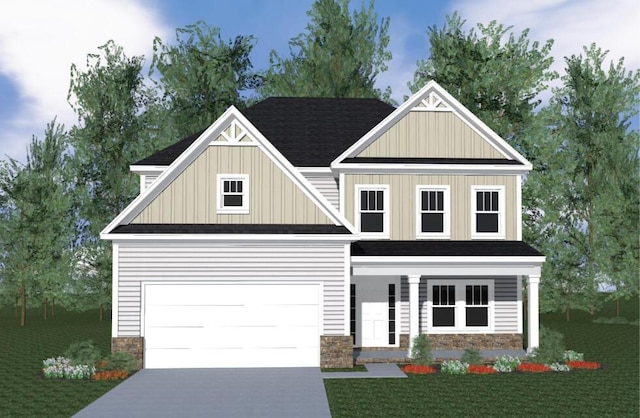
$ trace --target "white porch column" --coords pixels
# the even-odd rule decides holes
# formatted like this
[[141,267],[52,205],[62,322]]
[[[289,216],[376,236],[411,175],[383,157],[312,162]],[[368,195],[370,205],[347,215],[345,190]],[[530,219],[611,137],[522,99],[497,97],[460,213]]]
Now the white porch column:
[[412,351],[414,338],[418,336],[419,332],[419,286],[421,275],[408,275],[409,291],[409,348],[408,357],[411,357],[411,353]]
[[538,288],[540,279],[540,275],[529,275],[527,280],[528,290],[528,335],[528,345],[527,352],[530,353],[533,348],[539,347],[539,295]]

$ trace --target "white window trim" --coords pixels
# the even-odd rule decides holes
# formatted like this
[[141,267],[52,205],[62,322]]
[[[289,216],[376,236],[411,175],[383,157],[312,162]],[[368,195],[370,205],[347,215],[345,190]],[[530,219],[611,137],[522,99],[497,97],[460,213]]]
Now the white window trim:
[[[471,203],[470,207],[471,217],[471,239],[505,239],[506,212],[505,199],[505,186],[502,185],[486,186],[475,185],[477,186],[471,186]],[[498,233],[482,233],[476,232],[476,216],[477,212],[476,201],[476,193],[482,191],[498,191],[498,203],[499,207],[498,216]]]
[[[493,333],[495,328],[494,311],[495,311],[494,280],[478,279],[431,280],[427,279],[427,299],[426,303],[427,309],[427,322],[426,320],[427,333],[434,334],[467,333],[472,334]],[[466,300],[465,285],[488,285],[488,291],[489,304],[488,313],[488,327],[468,327],[464,325],[466,322]],[[432,286],[439,285],[455,286],[456,302],[454,306],[455,310],[455,327],[434,327],[432,311],[433,305],[433,291]]]
[[[218,214],[249,214],[249,174],[217,174],[217,189],[216,193],[217,211]],[[239,207],[223,207],[223,180],[241,180],[243,189],[242,195],[243,197],[243,206]]]
[[[388,184],[356,184],[354,188],[354,199],[355,221],[356,230],[362,238],[389,239],[390,237],[390,188]],[[383,211],[383,232],[381,233],[361,232],[360,217],[360,191],[383,191],[384,210]]]
[[[450,202],[450,186],[446,185],[416,185],[416,197],[415,201],[416,209],[416,239],[450,239],[450,221],[451,217]],[[421,194],[422,191],[443,191],[444,206],[443,229],[443,233],[426,233],[422,232],[422,218],[421,203],[422,205]]]

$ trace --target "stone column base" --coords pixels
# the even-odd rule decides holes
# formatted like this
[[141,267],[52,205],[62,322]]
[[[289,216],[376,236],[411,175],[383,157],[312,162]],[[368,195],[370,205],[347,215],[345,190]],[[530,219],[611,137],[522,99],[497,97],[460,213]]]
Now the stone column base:
[[111,344],[111,352],[125,352],[130,354],[137,360],[138,364],[138,369],[143,369],[144,341],[144,337],[113,337]]
[[519,350],[523,349],[523,341],[522,334],[427,334],[428,339],[431,341],[431,350],[464,350],[470,348],[481,350]]
[[353,368],[353,341],[351,336],[320,336],[320,364],[321,368]]

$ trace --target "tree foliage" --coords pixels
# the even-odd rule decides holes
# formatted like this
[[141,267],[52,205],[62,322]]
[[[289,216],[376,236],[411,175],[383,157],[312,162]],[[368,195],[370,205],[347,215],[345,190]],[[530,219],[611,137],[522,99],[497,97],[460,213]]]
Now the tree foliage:
[[545,112],[548,128],[547,140],[549,144],[545,158],[549,165],[546,173],[532,180],[540,185],[537,190],[542,207],[540,222],[549,232],[541,244],[549,257],[547,262],[549,274],[542,283],[542,292],[554,295],[556,309],[562,307],[567,313],[568,320],[571,307],[595,308],[599,283],[603,281],[613,282],[619,289],[615,297],[638,295],[638,218],[638,180],[638,132],[629,130],[630,118],[637,114],[640,94],[640,72],[627,72],[622,58],[617,64],[611,63],[608,70],[603,69],[606,53],[592,44],[583,54],[566,58],[566,75],[562,77],[563,86],[555,91],[549,107]]
[[246,100],[241,93],[256,88],[260,83],[260,79],[252,69],[250,55],[255,44],[255,38],[251,36],[237,36],[227,42],[222,40],[219,28],[210,27],[203,21],[176,30],[176,43],[172,45],[165,44],[160,38],[156,37],[153,43],[154,54],[149,75],[159,74],[157,86],[163,93],[162,105],[160,109],[161,120],[166,122],[164,135],[185,136],[203,129],[209,125],[230,106],[244,107]]
[[466,32],[463,27],[466,21],[455,13],[447,17],[443,27],[431,26],[428,31],[430,50],[429,58],[419,61],[412,83],[407,84],[414,94],[429,81],[434,80],[444,88],[480,119],[519,150],[526,152],[522,143],[522,133],[526,131],[535,115],[534,110],[540,103],[539,94],[547,88],[547,83],[558,75],[549,69],[554,59],[550,56],[553,40],[549,40],[541,47],[538,41],[530,42],[528,28],[516,37],[510,28],[493,21],[486,25],[479,24]]
[[270,67],[265,76],[265,80],[260,92],[263,97],[276,96],[315,97],[375,97],[390,100],[390,88],[383,93],[374,87],[377,75],[387,70],[387,63],[391,58],[388,33],[389,19],[384,17],[379,23],[373,0],[367,6],[363,3],[359,11],[354,11],[352,15],[349,10],[349,0],[316,0],[308,13],[310,20],[305,31],[289,41],[290,57],[285,58],[272,51],[270,58]]
[[45,303],[61,295],[69,277],[69,261],[65,249],[71,246],[73,238],[73,208],[68,174],[69,160],[65,152],[67,145],[67,135],[63,127],[54,121],[46,126],[44,141],[33,137],[27,151],[27,162],[23,164],[11,158],[0,166],[0,202],[2,218],[0,224],[0,264],[2,268],[2,286],[0,290],[3,300],[12,302],[19,297],[22,305],[20,322],[23,327],[26,323],[27,298],[34,298]]

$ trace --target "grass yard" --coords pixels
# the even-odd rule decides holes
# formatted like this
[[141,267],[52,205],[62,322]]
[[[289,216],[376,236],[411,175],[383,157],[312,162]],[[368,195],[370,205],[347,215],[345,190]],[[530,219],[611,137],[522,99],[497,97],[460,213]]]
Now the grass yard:
[[[0,417],[70,417],[102,395],[117,385],[120,381],[54,381],[41,378],[38,374],[41,369],[43,360],[49,357],[62,355],[71,343],[92,338],[104,356],[110,353],[111,321],[106,319],[100,322],[97,310],[83,313],[67,312],[57,307],[55,317],[44,322],[41,309],[28,310],[27,326],[22,329],[14,318],[14,311],[10,309],[0,310]],[[105,317],[110,317],[110,312],[105,312]]]
[[[640,365],[639,327],[630,325],[612,325],[592,324],[588,312],[573,311],[571,322],[567,323],[563,314],[541,314],[541,324],[564,333],[566,348],[585,353],[585,359],[603,363],[608,368],[599,370],[578,370],[567,373],[554,372],[539,374],[451,375],[411,375],[406,379],[328,379],[324,381],[333,417],[418,417],[423,416],[450,417],[475,416],[492,417],[521,416],[556,417],[639,417]],[[638,299],[621,303],[621,315],[632,321],[639,318]],[[609,303],[596,316],[615,317],[615,304]]]
[[[541,316],[541,323],[564,333],[567,347],[585,354],[585,359],[603,362],[608,368],[604,370],[580,370],[568,373],[471,375],[411,375],[406,379],[326,379],[325,385],[333,417],[472,416],[587,416],[638,417],[640,366],[639,327],[629,325],[610,325],[592,324],[587,312],[573,311],[571,323],[565,323],[563,314],[546,314]],[[30,310],[26,327],[20,328],[11,309],[0,310],[0,417],[69,417],[117,385],[118,381],[50,381],[38,376],[44,358],[61,355],[72,342],[92,338],[104,355],[108,354],[110,345],[111,320],[98,321],[98,311],[75,313],[57,309],[56,317],[43,321],[41,309]],[[638,319],[638,299],[622,304],[621,315],[630,320]],[[615,317],[615,306],[611,303],[595,316]]]

